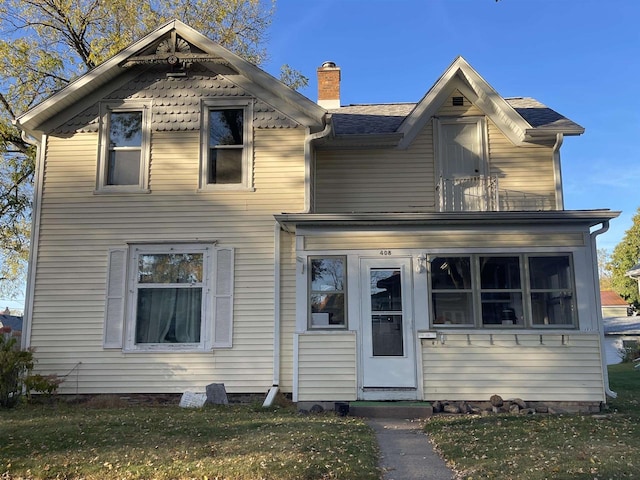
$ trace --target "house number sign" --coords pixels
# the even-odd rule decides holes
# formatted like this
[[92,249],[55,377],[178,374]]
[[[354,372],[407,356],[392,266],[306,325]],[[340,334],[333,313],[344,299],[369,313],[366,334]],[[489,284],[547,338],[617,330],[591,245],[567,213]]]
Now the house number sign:
[[390,250],[381,250],[379,253],[379,255],[384,256],[390,256],[392,255],[392,251]]

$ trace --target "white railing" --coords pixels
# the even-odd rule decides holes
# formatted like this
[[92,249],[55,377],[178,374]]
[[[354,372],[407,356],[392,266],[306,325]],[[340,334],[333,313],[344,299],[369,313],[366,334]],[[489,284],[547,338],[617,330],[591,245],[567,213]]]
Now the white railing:
[[439,193],[440,211],[489,211],[498,210],[499,205],[498,200],[498,180],[497,176],[491,176],[479,175],[479,176],[448,178],[440,177],[439,183],[437,187]]
[[555,197],[551,195],[542,195],[523,191],[500,189],[497,176],[478,175],[466,177],[446,178],[440,177],[437,187],[440,211],[526,211],[549,210],[553,209],[555,204]]

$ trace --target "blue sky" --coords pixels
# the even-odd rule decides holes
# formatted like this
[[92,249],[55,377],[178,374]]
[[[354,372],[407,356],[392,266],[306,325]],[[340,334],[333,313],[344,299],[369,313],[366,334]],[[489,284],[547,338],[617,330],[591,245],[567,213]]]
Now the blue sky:
[[[610,231],[599,238],[599,246],[611,250],[620,241],[640,203],[640,102],[634,92],[640,78],[640,0],[442,0],[279,0],[267,43],[271,60],[263,66],[277,78],[281,64],[289,64],[310,78],[309,86],[300,92],[315,101],[317,96],[316,69],[325,61],[335,61],[342,69],[342,104],[362,103],[417,102],[457,56],[461,55],[503,96],[531,96],[585,127],[583,136],[566,138],[561,151],[566,209],[585,209],[606,208],[623,211],[612,223]],[[3,301],[0,307],[22,308],[23,301]]]
[[561,151],[566,209],[621,209],[622,215],[611,222],[610,231],[599,238],[599,246],[612,250],[631,225],[631,218],[640,205],[640,102],[633,92],[640,79],[640,0],[452,0],[277,0],[277,8],[268,43],[270,59],[265,68],[277,77],[280,65],[287,63],[310,78],[309,87],[300,91],[315,102],[317,98],[316,68],[325,61],[335,61],[342,69],[341,104],[407,102],[417,102],[458,55],[462,56],[503,96],[532,96],[587,129],[581,137],[566,137]]

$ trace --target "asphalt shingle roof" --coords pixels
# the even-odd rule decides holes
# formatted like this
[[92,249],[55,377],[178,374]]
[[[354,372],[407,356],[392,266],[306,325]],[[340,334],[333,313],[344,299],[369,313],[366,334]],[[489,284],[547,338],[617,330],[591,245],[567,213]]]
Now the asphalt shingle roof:
[[[389,104],[370,104],[352,105],[330,110],[333,120],[336,134],[341,135],[376,134],[386,134],[396,132],[402,122],[416,107],[417,103],[391,103]],[[543,130],[570,129],[581,129],[581,126],[534,99],[527,97],[517,97],[513,98],[505,98],[506,102],[534,128]]]

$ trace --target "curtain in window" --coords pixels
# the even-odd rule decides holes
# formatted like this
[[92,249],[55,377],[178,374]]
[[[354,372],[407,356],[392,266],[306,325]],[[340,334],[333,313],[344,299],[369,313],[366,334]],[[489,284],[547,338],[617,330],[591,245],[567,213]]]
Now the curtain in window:
[[138,293],[138,301],[136,331],[136,343],[196,343],[200,341],[201,312],[202,289],[198,288],[139,288]]

